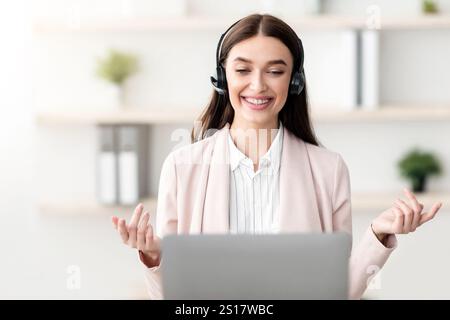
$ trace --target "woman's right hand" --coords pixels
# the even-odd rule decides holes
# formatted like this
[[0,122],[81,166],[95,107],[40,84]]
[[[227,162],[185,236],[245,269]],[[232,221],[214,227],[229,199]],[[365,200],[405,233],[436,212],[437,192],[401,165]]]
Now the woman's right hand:
[[121,236],[123,243],[142,252],[143,258],[147,261],[142,261],[146,264],[159,264],[161,254],[160,243],[160,238],[154,234],[153,228],[149,221],[150,217],[150,213],[147,211],[144,213],[144,207],[141,202],[135,209],[129,224],[127,225],[126,220],[122,218],[120,219],[116,216],[112,216],[112,222],[115,228]]

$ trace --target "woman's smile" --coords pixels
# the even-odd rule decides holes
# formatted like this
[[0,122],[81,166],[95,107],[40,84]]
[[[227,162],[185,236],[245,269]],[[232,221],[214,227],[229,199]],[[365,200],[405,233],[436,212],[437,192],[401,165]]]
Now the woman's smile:
[[242,104],[253,110],[257,110],[258,111],[263,110],[270,106],[272,103],[274,99],[271,97],[265,97],[267,96],[259,97],[241,96],[241,100]]

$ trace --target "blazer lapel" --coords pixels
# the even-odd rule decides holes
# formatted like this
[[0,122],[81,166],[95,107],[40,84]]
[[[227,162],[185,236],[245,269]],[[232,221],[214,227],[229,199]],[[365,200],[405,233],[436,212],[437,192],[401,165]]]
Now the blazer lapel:
[[229,151],[227,138],[229,133],[229,123],[223,128],[215,133],[216,138],[211,158],[207,180],[203,214],[202,231],[204,233],[229,233],[229,178],[230,171],[229,164]]
[[284,128],[284,135],[280,169],[280,205],[279,209],[280,229],[281,232],[321,232],[322,228],[312,174],[305,142],[294,135]]
[[[208,164],[210,160],[212,152],[212,147],[203,151],[203,154],[199,156],[204,161],[201,165],[200,181],[198,183],[199,186],[206,186],[196,188],[191,195],[195,202],[194,203],[193,211],[191,219],[190,228],[190,234],[197,234],[202,233],[203,223],[204,209],[206,190],[210,168]],[[191,189],[194,190],[194,188]]]

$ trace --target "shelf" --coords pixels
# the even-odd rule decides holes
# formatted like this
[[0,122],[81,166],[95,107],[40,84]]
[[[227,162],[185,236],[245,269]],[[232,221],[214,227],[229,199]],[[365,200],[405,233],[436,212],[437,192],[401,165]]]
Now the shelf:
[[[49,215],[68,216],[99,215],[109,216],[114,215],[126,215],[127,213],[131,214],[138,203],[135,205],[103,205],[89,201],[83,202],[77,201],[79,202],[69,203],[43,202],[38,204],[38,211],[40,214]],[[156,199],[152,198],[146,198],[141,200],[145,208],[152,213],[156,212]]]
[[427,107],[423,106],[397,105],[382,105],[373,110],[362,110],[362,109],[350,111],[321,111],[315,112],[312,107],[312,119],[319,123],[329,123],[354,122],[358,123],[362,121],[367,122],[374,122],[372,123],[395,121],[450,121],[450,105],[431,106]]
[[79,26],[71,25],[61,21],[38,21],[34,23],[33,27],[34,33],[47,33],[70,32],[127,32],[150,31],[183,31],[204,30],[224,28],[229,21],[217,19],[176,17],[172,18],[156,18],[150,17],[148,18],[122,19],[106,19],[98,21],[90,21],[80,22]]
[[[41,20],[34,23],[33,27],[34,33],[83,32],[128,32],[151,31],[193,31],[224,30],[234,21],[238,19],[237,17],[200,17],[193,17],[153,18],[155,17],[127,19],[105,19],[98,21],[83,21],[77,26],[72,26],[62,21],[51,21]],[[366,21],[367,17],[340,16],[324,14],[326,15],[320,15],[292,17],[280,17],[295,29],[367,29]],[[382,18],[380,22],[380,29],[441,29],[450,28],[450,14],[437,15],[421,15],[405,17],[396,17]]]
[[446,29],[450,28],[450,15],[446,14],[441,15],[437,14],[435,15],[421,15],[414,17],[390,18],[381,18],[381,29]]
[[45,125],[57,124],[72,125],[97,124],[165,124],[188,123],[194,122],[197,116],[201,113],[202,109],[176,108],[162,108],[157,110],[146,108],[141,109],[128,109],[120,111],[77,112],[71,111],[50,111],[38,112],[36,116],[36,120],[38,124]]
[[[54,214],[62,216],[79,215],[103,215],[107,216],[114,215],[122,215],[131,214],[134,209],[135,205],[129,206],[103,206],[99,204],[87,202],[83,203],[78,202],[76,203],[51,203],[43,203],[38,206],[38,209],[41,214]],[[368,211],[383,211],[389,209],[393,204],[397,197],[406,200],[406,196],[401,192],[381,193],[354,193],[352,196],[352,210],[355,214],[364,213]],[[425,205],[425,210],[429,210],[434,203],[442,201],[444,210],[450,209],[450,193],[440,193],[435,193],[415,194],[418,200]],[[156,205],[157,201],[154,197],[141,200],[146,209],[152,213],[156,213]]]
[[[162,108],[157,110],[146,108],[140,109],[131,109],[120,111],[79,112],[71,111],[44,111],[36,113],[36,120],[39,125],[59,125],[57,124],[70,125],[103,124],[182,124],[193,123],[200,115],[203,109],[187,108]],[[314,108],[311,108],[313,121],[319,123],[326,123],[357,122],[363,121],[367,122],[402,121],[450,121],[450,106],[438,106],[432,107],[392,105],[390,106],[380,106],[378,109],[370,111],[366,110],[342,111],[320,111],[314,112]]]
[[[405,200],[407,199],[403,192],[399,191],[400,192],[382,193],[363,193],[353,194],[352,201],[352,210],[357,214],[366,211],[383,211],[388,209],[393,205],[395,200],[398,198]],[[450,193],[435,193],[431,192],[429,193],[414,193],[419,202],[425,205],[425,210],[429,210],[434,203],[438,202],[443,202],[443,210],[448,210],[450,207]]]
[[[317,15],[319,16],[305,17],[300,17],[296,19],[283,19],[295,29],[365,29],[369,29],[366,16],[362,17],[327,15]],[[380,21],[380,30],[399,29],[446,29],[450,28],[450,15],[444,15],[421,15],[406,17],[382,17]]]
[[[226,18],[220,17],[216,18],[198,17],[182,17],[178,18],[164,18],[132,19],[128,20],[124,19],[96,21],[87,21],[77,26],[71,26],[63,22],[51,21],[39,21],[34,24],[34,32],[39,33],[78,32],[128,32],[151,31],[181,31],[224,30],[234,21],[239,18]],[[363,19],[349,17],[325,16],[300,17],[296,18],[289,17],[283,20],[295,28],[319,29],[324,28],[360,28],[364,27],[365,18]]]

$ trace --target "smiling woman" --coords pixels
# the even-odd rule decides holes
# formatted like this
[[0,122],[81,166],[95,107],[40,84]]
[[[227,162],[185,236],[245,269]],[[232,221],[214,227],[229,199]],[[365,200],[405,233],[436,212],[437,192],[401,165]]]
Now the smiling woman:
[[[248,16],[232,25],[222,36],[218,44],[216,54],[217,72],[211,79],[215,88],[211,100],[202,115],[200,128],[194,128],[192,132],[192,141],[198,141],[207,136],[210,129],[223,128],[226,123],[232,124],[232,128],[240,127],[245,128],[278,128],[278,120],[297,137],[314,145],[319,145],[311,124],[307,100],[307,91],[303,66],[304,56],[302,43],[290,26],[279,19],[270,15],[255,15]],[[250,112],[260,110],[264,112]]]
[[[307,100],[302,42],[288,25],[279,19],[269,15],[251,15],[233,24],[220,38],[216,54],[216,73],[211,79],[214,89],[212,98],[200,119],[201,125],[192,131],[193,143],[170,153],[163,164],[158,194],[156,234],[149,222],[149,215],[140,204],[136,209],[129,225],[113,216],[113,222],[120,234],[124,243],[139,250],[141,261],[147,266],[146,275],[148,291],[152,298],[162,298],[161,274],[160,267],[165,264],[159,241],[165,236],[171,234],[226,233],[321,233],[344,232],[352,234],[351,194],[350,177],[347,166],[340,154],[319,146],[310,122]],[[411,232],[434,217],[441,207],[440,203],[434,204],[428,212],[422,213],[424,207],[409,190],[405,190],[406,202],[400,199],[371,222],[358,246],[354,246],[349,261],[349,298],[361,298],[375,270],[380,270],[397,244],[396,234]],[[272,276],[268,273],[260,283],[271,283],[266,278]],[[321,288],[324,292],[330,288]]]

